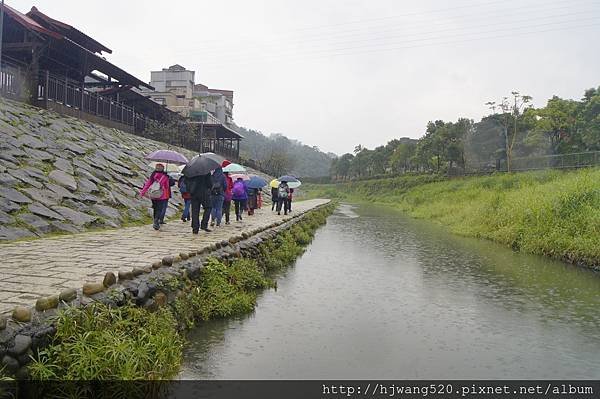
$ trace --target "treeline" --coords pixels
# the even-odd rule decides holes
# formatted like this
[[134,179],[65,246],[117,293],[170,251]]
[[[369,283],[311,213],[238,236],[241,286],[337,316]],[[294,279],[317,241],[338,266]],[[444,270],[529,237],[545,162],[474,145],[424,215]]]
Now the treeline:
[[237,126],[236,130],[244,136],[240,146],[240,155],[249,166],[254,166],[274,176],[285,174],[291,174],[301,177],[311,177],[328,176],[332,160],[337,156],[331,153],[324,153],[317,148],[306,145],[296,140],[290,139],[281,134],[274,134],[267,136],[258,131]]
[[354,150],[333,160],[329,176],[338,180],[372,177],[387,174],[400,174],[414,172],[461,173],[471,170],[513,170],[513,164],[518,158],[600,151],[600,87],[586,90],[581,100],[562,99],[554,95],[543,108],[531,107],[531,97],[515,92],[498,102],[488,102],[491,113],[477,122],[467,118],[460,118],[455,123],[438,120],[428,123],[424,136],[419,139],[404,138],[391,140],[386,144],[371,150],[359,145]]

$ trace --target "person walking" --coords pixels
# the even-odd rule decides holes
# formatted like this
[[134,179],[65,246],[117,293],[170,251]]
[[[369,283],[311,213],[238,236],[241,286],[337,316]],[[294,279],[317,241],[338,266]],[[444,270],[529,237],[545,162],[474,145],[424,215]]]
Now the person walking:
[[[186,186],[191,195],[191,208],[192,230],[192,234],[198,234],[200,228],[201,229],[209,233],[208,224],[211,213],[211,196],[212,180],[211,175],[209,172],[208,174],[196,176],[191,178],[187,177],[185,179]],[[200,207],[205,209],[200,222]]]
[[242,178],[238,178],[235,182],[232,189],[232,198],[234,202],[235,206],[236,217],[236,221],[242,221],[242,215],[245,208],[246,202],[248,198],[246,185]]
[[183,213],[181,219],[184,223],[191,220],[190,216],[191,194],[188,192],[184,176],[181,176],[178,181],[178,187],[184,201],[184,206]]
[[261,209],[262,208],[263,200],[262,192],[262,188],[258,188],[260,189],[257,189],[257,209]]
[[287,204],[286,206],[288,195],[289,197],[289,188],[286,181],[283,181],[279,184],[278,189],[278,194],[277,211],[278,215],[281,215],[281,209],[283,206],[284,210],[284,215],[287,215]]
[[271,190],[272,209],[272,211],[274,211],[276,207],[278,200],[278,187],[272,187]]
[[221,226],[222,216],[222,212],[224,200],[224,194],[227,187],[227,181],[225,176],[221,167],[218,167],[213,173],[212,177],[211,200],[212,205],[211,218],[211,226],[215,226],[215,222],[217,227]]
[[[169,182],[168,187],[168,198],[169,200],[172,196],[171,187],[175,185],[175,179],[171,177],[168,173],[164,172],[167,174],[168,182]],[[159,224],[166,224],[165,220],[167,208],[168,208],[168,202],[167,200],[167,205],[163,207],[159,216]]]
[[286,199],[285,204],[287,207],[287,211],[288,213],[292,211],[291,206],[293,197],[294,189],[290,188],[289,187],[289,191],[287,201]]
[[225,219],[225,224],[228,225],[230,224],[230,214],[232,198],[233,183],[233,179],[230,177],[228,172],[224,172],[225,177],[227,182],[227,186],[224,193],[223,212]]
[[143,198],[147,193],[152,202],[153,214],[153,228],[156,230],[160,230],[161,218],[165,218],[164,217],[170,196],[170,183],[168,175],[164,170],[164,165],[160,163],[157,163],[154,170],[145,183],[139,194]]
[[257,208],[257,195],[258,189],[254,188],[248,188],[247,191],[248,197],[247,204],[248,214],[249,216],[254,214],[254,210]]

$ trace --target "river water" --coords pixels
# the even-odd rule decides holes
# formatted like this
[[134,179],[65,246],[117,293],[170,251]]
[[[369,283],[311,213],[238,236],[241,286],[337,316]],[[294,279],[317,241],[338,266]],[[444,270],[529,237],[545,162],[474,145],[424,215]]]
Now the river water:
[[518,253],[489,242],[455,236],[427,222],[413,220],[392,209],[343,204],[328,220],[306,252],[296,263],[278,276],[278,289],[262,292],[255,313],[241,317],[204,323],[191,332],[181,378],[186,379],[575,379],[600,379],[600,274],[540,257]]

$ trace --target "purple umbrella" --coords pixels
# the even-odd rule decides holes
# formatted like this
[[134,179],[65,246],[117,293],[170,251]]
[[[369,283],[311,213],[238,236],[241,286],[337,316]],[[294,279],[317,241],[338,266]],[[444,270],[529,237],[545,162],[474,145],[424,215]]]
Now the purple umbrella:
[[188,159],[183,155],[175,151],[169,150],[158,150],[146,155],[145,158],[152,161],[159,162],[176,164],[183,165],[188,163]]

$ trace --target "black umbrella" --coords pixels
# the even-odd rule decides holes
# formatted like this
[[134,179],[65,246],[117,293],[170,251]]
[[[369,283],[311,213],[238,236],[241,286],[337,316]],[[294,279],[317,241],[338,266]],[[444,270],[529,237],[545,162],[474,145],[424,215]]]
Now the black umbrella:
[[185,176],[190,178],[196,176],[205,175],[209,173],[216,168],[220,167],[220,163],[217,161],[201,154],[201,155],[195,157],[183,168],[182,173]]
[[207,152],[199,154],[201,155],[214,160],[220,164],[226,159],[226,158],[220,155],[216,154],[212,152]]

